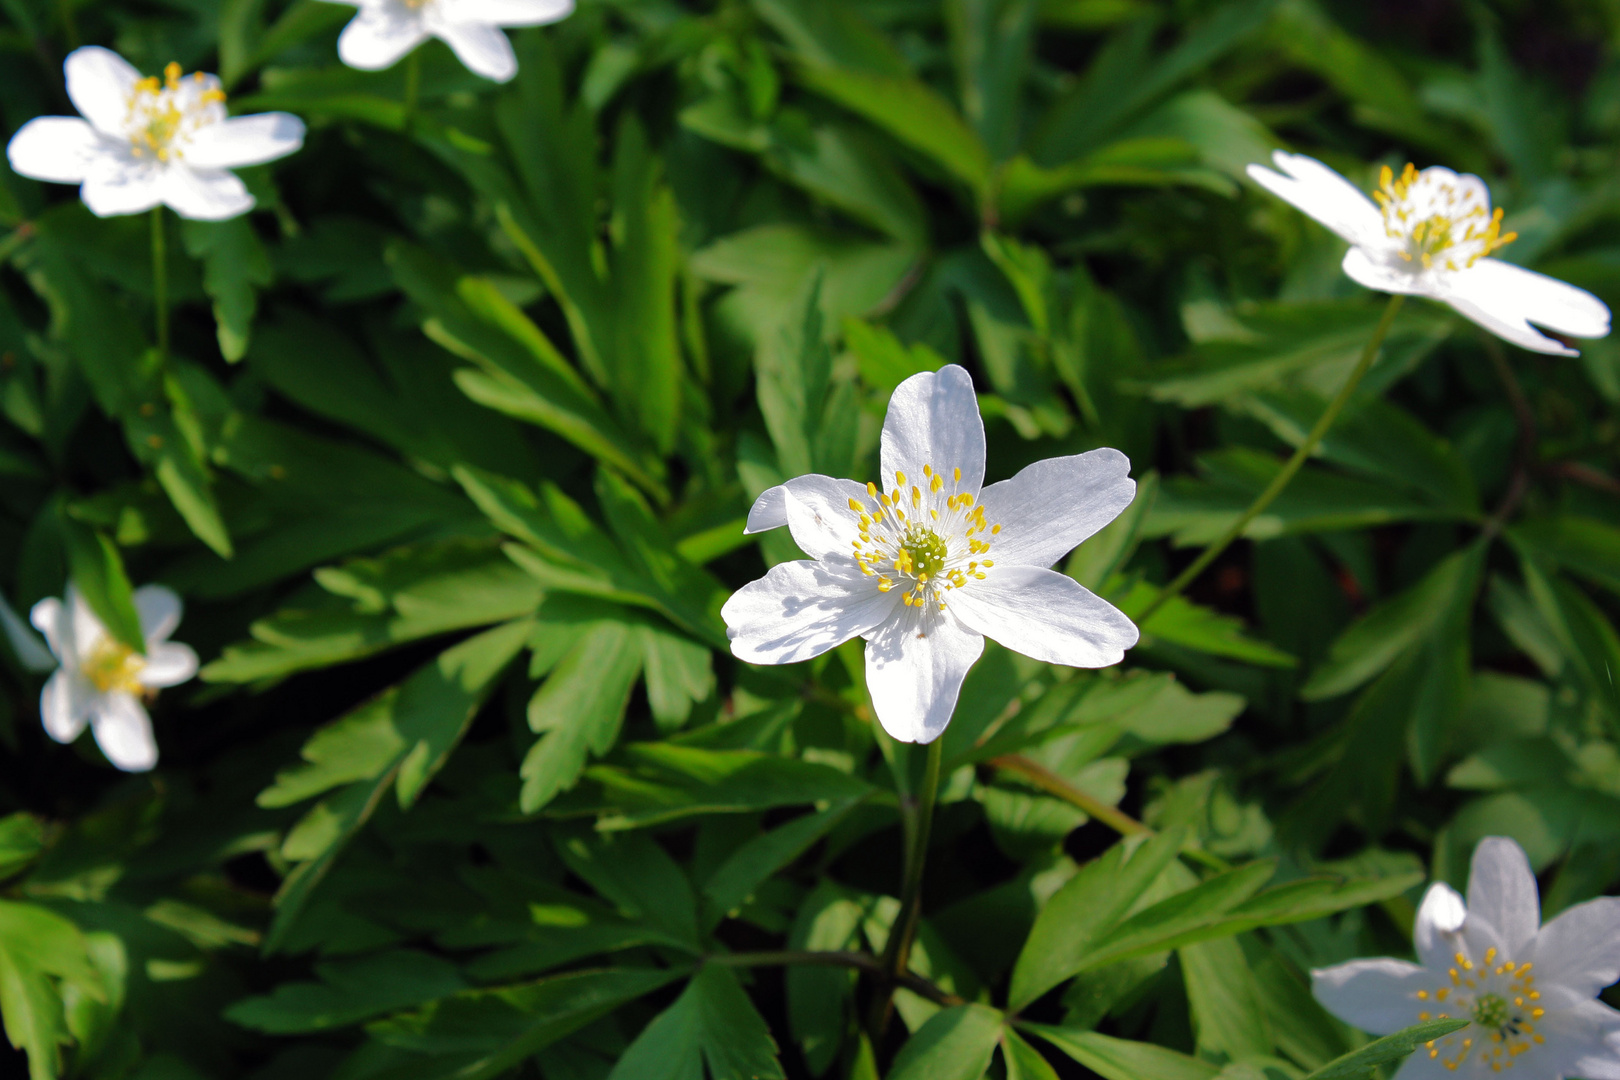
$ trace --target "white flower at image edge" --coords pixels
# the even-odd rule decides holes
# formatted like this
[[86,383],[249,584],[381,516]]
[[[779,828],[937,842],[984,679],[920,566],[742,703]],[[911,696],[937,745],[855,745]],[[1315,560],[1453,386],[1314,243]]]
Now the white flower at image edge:
[[811,560],[782,563],[732,596],[722,610],[735,656],[756,664],[788,664],[813,658],[857,636],[865,637],[867,685],[878,718],[889,734],[900,741],[928,743],[940,736],[951,718],[965,674],[982,653],[985,636],[1037,660],[1075,667],[1104,667],[1118,663],[1140,636],[1126,615],[1050,566],[1119,515],[1135,498],[1128,458],[1111,448],[1035,463],[1007,481],[983,487],[986,443],[974,388],[966,370],[953,365],[907,379],[891,398],[881,440],[882,486],[816,475],[801,476],[763,494],[749,516],[748,533],[784,526]]
[[89,723],[97,743],[110,762],[126,772],[151,770],[159,759],[150,719],[141,699],[159,689],[185,683],[198,672],[198,657],[190,647],[167,640],[182,619],[182,601],[172,590],[159,586],[142,587],[133,596],[146,646],[146,656],[139,655],[111,635],[74,586],[69,586],[64,600],[48,598],[33,606],[30,621],[43,633],[60,666],[41,692],[41,714],[45,729],[58,743],[72,743]]
[[511,80],[519,70],[513,48],[501,28],[543,25],[562,20],[574,11],[574,0],[327,0],[360,8],[358,15],[347,25],[339,40],[339,54],[345,65],[362,70],[377,70],[390,67],[429,38],[437,38],[447,44],[468,69],[481,76],[501,83]]
[[81,200],[100,217],[135,214],[164,204],[188,219],[214,221],[236,217],[254,207],[254,198],[231,169],[270,162],[299,150],[306,130],[302,120],[285,112],[229,118],[219,78],[199,72],[188,76],[171,63],[162,78],[145,78],[117,53],[92,45],[72,52],[64,63],[68,96],[82,117],[39,117],[22,126],[7,147],[7,160],[17,174],[46,182],[81,184]]
[[1620,898],[1600,898],[1573,906],[1542,927],[1536,881],[1523,850],[1510,839],[1488,838],[1479,843],[1473,859],[1466,901],[1445,883],[1432,884],[1419,910],[1413,935],[1420,964],[1394,959],[1359,960],[1312,973],[1315,997],[1336,1017],[1369,1033],[1383,1036],[1433,1018],[1469,1019],[1470,1025],[1418,1049],[1398,1071],[1396,1080],[1437,1080],[1455,1075],[1481,1078],[1509,1071],[1520,1080],[1617,1080],[1620,1076],[1620,1013],[1595,998],[1620,977]]
[[1372,199],[1343,176],[1313,158],[1277,151],[1273,159],[1280,173],[1255,164],[1247,168],[1251,178],[1352,244],[1342,264],[1346,274],[1364,287],[1386,293],[1423,296],[1443,302],[1488,331],[1527,350],[1553,355],[1578,355],[1574,349],[1539,332],[1532,323],[1575,338],[1602,338],[1610,332],[1611,318],[1606,304],[1586,291],[1490,256],[1517,238],[1501,232],[1502,210],[1492,210],[1488,188],[1480,178],[1437,167],[1419,171],[1409,164],[1399,176],[1386,167]]

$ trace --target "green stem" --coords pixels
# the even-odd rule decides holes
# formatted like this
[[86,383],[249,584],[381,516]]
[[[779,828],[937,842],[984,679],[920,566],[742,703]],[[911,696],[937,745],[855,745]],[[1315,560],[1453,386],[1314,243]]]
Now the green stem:
[[159,205],[151,210],[151,240],[153,267],[153,289],[157,346],[160,362],[166,362],[169,354],[170,341],[166,247],[166,234],[163,205]]
[[1278,498],[1319,446],[1349,402],[1360,383],[1372,366],[1405,300],[1405,296],[1395,295],[1391,299],[1372,337],[1368,342],[1357,366],[1304,441],[1271,483],[1226,532],[1223,536],[1205,550],[1198,559],[1169,584],[1149,606],[1134,619],[1142,627],[1168,602],[1183,591],[1233,543],[1243,535],[1250,524]]
[[414,122],[418,109],[422,64],[421,57],[422,51],[419,47],[411,53],[407,60],[404,105],[405,127],[410,128]]
[[936,738],[928,747],[923,781],[914,798],[903,799],[902,805],[907,811],[904,873],[900,909],[891,928],[881,961],[880,982],[873,999],[869,1025],[874,1045],[879,1045],[892,1012],[892,995],[896,986],[903,984],[908,973],[909,956],[919,925],[923,878],[942,766],[943,738]]

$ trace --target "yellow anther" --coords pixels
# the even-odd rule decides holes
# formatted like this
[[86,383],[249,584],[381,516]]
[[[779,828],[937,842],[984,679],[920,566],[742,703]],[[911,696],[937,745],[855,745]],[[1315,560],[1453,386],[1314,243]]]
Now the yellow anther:
[[165,68],[164,74],[167,87],[172,90],[178,89],[180,80],[182,73],[182,69],[179,63],[171,61]]
[[985,567],[989,568],[993,568],[995,564],[993,561],[987,560],[981,564]]
[[960,483],[962,476],[962,472],[959,467],[954,469],[954,478],[955,482]]
[[1431,994],[1426,990],[1419,990],[1416,995],[1419,1000],[1427,1000]]
[[904,488],[907,484],[905,475],[903,472],[897,471],[895,475],[897,487]]
[[1497,954],[1497,949],[1493,947],[1487,949],[1484,960],[1487,965],[1493,963]]
[[999,523],[991,529],[991,535],[997,535],[1001,531],[1002,527]]
[[1418,1019],[1421,1021],[1427,1021],[1432,1018],[1430,1012],[1423,1011],[1418,1014]]
[[1435,995],[1438,1000],[1443,1001],[1450,995],[1450,988],[1442,988],[1437,990]]
[[851,510],[861,514],[863,509],[861,505],[858,501],[851,497],[848,500],[848,505]]
[[936,493],[942,490],[944,483],[943,479],[938,474],[934,474],[931,481],[930,488],[932,492]]
[[911,490],[913,508],[919,507],[921,502],[921,492],[919,488],[914,485]]

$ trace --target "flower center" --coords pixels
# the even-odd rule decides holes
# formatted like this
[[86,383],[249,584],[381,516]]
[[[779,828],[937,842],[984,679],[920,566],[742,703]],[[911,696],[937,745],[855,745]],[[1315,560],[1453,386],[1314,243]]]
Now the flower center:
[[93,648],[81,665],[81,673],[102,693],[121,691],[137,694],[143,689],[138,677],[146,665],[145,659],[128,647],[110,639],[105,639]]
[[1432,169],[1419,172],[1410,162],[1398,178],[1388,166],[1383,169],[1380,188],[1372,194],[1381,207],[1386,234],[1401,243],[1398,255],[1415,270],[1439,267],[1453,271],[1466,269],[1517,239],[1517,233],[1501,233],[1503,210],[1491,210],[1483,185],[1462,183],[1448,170]]
[[227,96],[202,72],[183,79],[179,63],[169,63],[162,80],[155,76],[137,81],[127,104],[126,128],[133,157],[165,162],[183,157],[183,146],[197,130],[224,118],[223,104]]
[[1455,1011],[1433,1014],[1425,1009],[1417,1013],[1418,1020],[1447,1019],[1454,1015],[1469,1015],[1472,1025],[1439,1040],[1427,1042],[1428,1056],[1455,1072],[1477,1051],[1479,1063],[1497,1071],[1512,1069],[1520,1056],[1547,1042],[1535,1025],[1545,1016],[1530,965],[1499,961],[1496,948],[1487,949],[1481,963],[1475,963],[1465,951],[1455,953],[1455,965],[1448,970],[1449,984],[1432,991],[1421,990],[1415,995],[1420,1002],[1436,1002]]
[[858,517],[859,539],[853,542],[854,557],[865,575],[876,579],[878,591],[886,593],[898,586],[905,587],[904,604],[920,608],[933,603],[940,611],[947,607],[946,594],[975,580],[983,580],[994,562],[986,558],[1002,526],[987,521],[974,493],[958,491],[963,473],[956,467],[948,475],[925,464],[923,485],[909,484],[903,471],[895,473],[892,491],[885,493],[875,484],[867,484],[868,501],[849,499],[849,507]]

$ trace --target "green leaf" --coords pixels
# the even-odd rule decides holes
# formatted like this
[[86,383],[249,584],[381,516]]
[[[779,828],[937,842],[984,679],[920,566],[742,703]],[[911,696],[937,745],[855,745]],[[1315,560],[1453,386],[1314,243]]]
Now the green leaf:
[[953,107],[926,84],[909,76],[875,74],[845,68],[806,64],[799,69],[799,78],[807,88],[870,120],[892,136],[930,158],[936,164],[968,187],[978,200],[988,196],[992,181],[992,161],[986,145]]
[[753,0],[753,5],[762,19],[776,29],[795,51],[809,61],[879,74],[899,76],[908,74],[909,68],[903,55],[864,17],[861,9],[839,0]]
[[413,1007],[467,988],[454,965],[438,957],[410,950],[391,950],[373,956],[316,964],[315,972],[320,982],[288,982],[279,984],[270,995],[246,998],[225,1009],[226,1018],[241,1026],[269,1034],[302,1034],[349,1026],[385,1013]]
[[0,820],[0,881],[13,876],[33,862],[44,851],[46,840],[45,826],[38,817],[25,812],[16,812]]
[[411,807],[447,760],[499,678],[531,633],[530,621],[522,619],[490,630],[451,648],[404,681],[318,733],[303,748],[304,764],[278,774],[276,783],[258,796],[261,806],[287,806],[334,788],[341,789],[311,809],[284,839],[282,856],[298,864],[283,881],[276,897],[276,914],[263,946],[266,953],[275,952],[344,847],[371,817],[390,785],[395,787],[401,809]]
[[257,291],[273,283],[273,275],[269,260],[246,215],[222,222],[186,220],[182,224],[182,235],[187,252],[204,263],[204,289],[213,301],[221,353],[231,364],[240,361],[246,354],[253,321],[257,308]]
[[[855,971],[808,965],[793,965],[784,973],[789,1024],[813,1073],[819,1075],[832,1065],[843,1045],[854,1004]],[[862,924],[868,914],[867,905],[833,882],[822,879],[800,907],[789,936],[788,948],[824,951],[845,951],[859,946]]]
[[676,1002],[652,1021],[622,1055],[608,1080],[702,1080],[706,1063],[710,1080],[785,1080],[769,1030],[730,970],[712,965],[701,970]]
[[1511,537],[1521,545],[1532,549],[1545,558],[1614,592],[1620,592],[1620,528],[1591,518],[1569,515],[1530,518],[1510,530]]
[[134,605],[133,590],[118,548],[106,535],[92,530],[63,514],[62,527],[71,579],[92,610],[115,639],[137,653],[144,656],[146,643],[139,616]]
[[1056,1071],[1040,1052],[1026,1041],[1013,1028],[1004,1028],[1001,1035],[1003,1059],[1006,1067],[1008,1080],[1060,1080]]
[[681,968],[657,969],[620,968],[574,972],[522,985],[467,991],[440,999],[411,1014],[401,1016],[370,1026],[369,1033],[386,1045],[431,1055],[438,1076],[452,1075],[458,1080],[493,1080],[520,1066],[524,1061],[629,1002],[653,992],[686,974]]
[[[1249,636],[1239,621],[1177,595],[1163,605],[1141,628],[1148,645],[1156,639],[1211,655],[1224,657],[1272,668],[1293,668],[1298,666],[1297,658],[1261,640]],[[1132,582],[1122,596],[1115,593],[1117,606],[1130,617],[1143,611],[1156,600],[1161,590],[1150,582],[1139,579]]]
[[702,888],[708,912],[706,922],[711,928],[751,899],[755,890],[775,874],[797,859],[844,820],[860,803],[860,799],[848,799],[822,812],[798,818],[750,840],[738,847],[710,877]]
[[980,1080],[988,1068],[1003,1030],[1001,1012],[983,1005],[971,1004],[946,1009],[933,1016],[903,1046],[888,1075],[889,1080]]
[[519,805],[525,814],[539,811],[559,793],[572,787],[583,771],[588,755],[603,756],[616,742],[632,689],[640,673],[643,657],[633,626],[606,620],[586,629],[528,704],[529,728],[541,737],[524,758],[520,771],[524,782]]
[[1314,672],[1301,693],[1308,700],[1322,700],[1342,695],[1374,678],[1407,651],[1427,638],[1459,605],[1470,604],[1479,581],[1485,548],[1478,543],[1445,559],[1413,587],[1379,604],[1354,623],[1336,640],[1326,661]]
[[0,1012],[10,1044],[27,1053],[31,1080],[54,1080],[61,1075],[62,1062],[61,1047],[70,1043],[63,1010],[63,998],[74,991],[98,994],[99,981],[88,959],[85,940],[74,923],[40,906],[0,900]]
[[1225,1055],[1228,1059],[1237,1060],[1272,1054],[1274,1049],[1255,983],[1241,945],[1232,937],[1182,947],[1178,953],[1199,1053],[1210,1055]]
[[1187,840],[1184,829],[1168,830],[1137,847],[1122,841],[1085,867],[1053,895],[1039,915],[1013,971],[1008,1006],[1019,1012],[1039,997],[1085,967],[1094,942],[1125,918]]
[[1159,1046],[1116,1038],[1089,1031],[1076,1031],[1043,1025],[1021,1024],[1022,1030],[1038,1036],[1106,1080],[1212,1080],[1221,1071],[1217,1065]]
[[1414,1026],[1376,1040],[1357,1050],[1336,1059],[1308,1074],[1304,1080],[1359,1080],[1370,1075],[1374,1069],[1404,1059],[1420,1046],[1466,1027],[1471,1021],[1465,1018],[1432,1021]]
[[698,905],[684,869],[656,842],[645,834],[576,834],[562,838],[557,852],[574,874],[612,902],[625,918],[648,923],[688,952],[699,952]]

